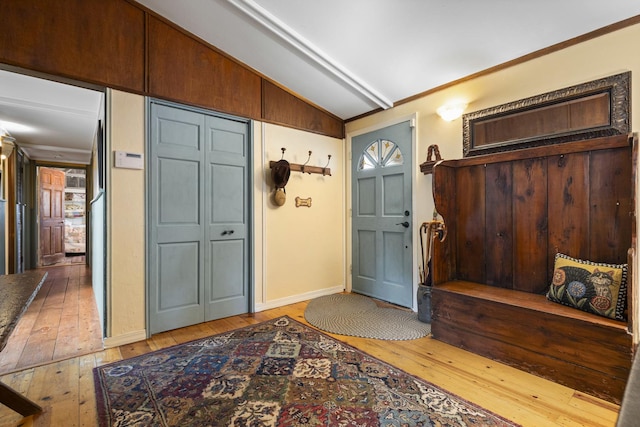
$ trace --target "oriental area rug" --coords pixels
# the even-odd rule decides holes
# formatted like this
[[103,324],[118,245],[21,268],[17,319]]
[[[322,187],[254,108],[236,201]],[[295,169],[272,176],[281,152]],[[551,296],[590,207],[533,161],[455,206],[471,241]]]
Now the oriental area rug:
[[99,425],[105,426],[287,426],[513,426],[516,425],[492,413],[288,317],[273,320],[94,368]]

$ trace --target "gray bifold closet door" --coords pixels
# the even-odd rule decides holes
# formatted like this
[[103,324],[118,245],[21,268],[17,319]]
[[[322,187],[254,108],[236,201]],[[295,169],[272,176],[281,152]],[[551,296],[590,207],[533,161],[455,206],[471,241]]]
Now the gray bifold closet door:
[[249,122],[151,101],[150,108],[149,204],[149,248],[149,308],[150,334],[249,312],[249,279],[248,176]]

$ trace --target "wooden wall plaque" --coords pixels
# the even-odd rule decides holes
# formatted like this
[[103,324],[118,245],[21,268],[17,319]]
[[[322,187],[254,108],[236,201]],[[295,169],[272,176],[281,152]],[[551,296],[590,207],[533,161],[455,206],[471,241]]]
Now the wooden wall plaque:
[[630,72],[620,74],[501,105],[463,115],[463,151],[464,157],[560,143],[629,133],[631,128],[630,119]]

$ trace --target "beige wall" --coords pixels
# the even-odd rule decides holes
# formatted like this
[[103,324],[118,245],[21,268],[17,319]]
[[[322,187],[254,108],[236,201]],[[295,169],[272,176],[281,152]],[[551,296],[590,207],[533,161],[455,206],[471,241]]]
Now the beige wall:
[[[347,124],[347,150],[350,150],[350,138],[364,128],[369,128],[379,123],[391,121],[395,118],[416,113],[418,117],[417,134],[417,153],[416,166],[426,158],[427,146],[438,143],[442,156],[446,159],[462,157],[462,119],[446,123],[434,113],[438,107],[454,99],[461,99],[470,104],[465,112],[471,112],[620,73],[632,71],[632,131],[640,131],[640,55],[634,53],[632,48],[640,43],[640,25],[635,25],[498,72],[470,80],[397,107]],[[431,193],[431,177],[420,175],[414,192],[417,204],[417,215],[420,222],[429,220],[433,210],[433,199]],[[634,298],[638,298],[638,285],[633,285],[636,291]],[[637,324],[635,342],[639,341]],[[636,264],[634,271],[640,271]],[[636,318],[640,317],[640,309]]]
[[[304,300],[320,295],[338,292],[344,289],[345,282],[344,215],[344,170],[343,140],[273,125],[267,124],[261,126],[263,157],[254,161],[261,166],[255,175],[261,186],[257,193],[262,196],[262,200],[256,200],[256,206],[260,202],[264,211],[263,276],[263,288],[257,294],[261,295],[257,309],[267,308]],[[273,203],[273,190],[269,160],[278,161],[282,156],[281,147],[286,147],[285,158],[291,163],[304,164],[312,153],[308,164],[323,167],[327,164],[329,153],[331,157],[330,163],[331,176],[292,172],[286,188],[287,201],[282,207]],[[311,198],[311,207],[295,207],[295,197]]]
[[107,202],[107,331],[106,346],[114,346],[141,340],[146,338],[145,275],[145,170],[113,168],[114,151],[119,150],[137,153],[145,153],[145,102],[142,96],[122,92],[110,89],[107,93],[107,146],[105,152],[107,164],[107,184],[106,188]]
[[[344,289],[344,157],[342,140],[254,121],[253,168],[254,178],[252,192],[254,201],[253,236],[255,295],[255,310],[260,310],[307,299],[314,296],[337,292]],[[108,332],[105,345],[111,347],[146,338],[145,262],[145,171],[113,168],[113,151],[121,150],[145,154],[145,100],[142,96],[111,90],[108,93],[108,128],[107,132],[108,180],[107,192],[108,198],[108,270],[107,275],[108,297]],[[305,163],[310,149],[312,154],[309,164],[324,166],[330,153],[332,176],[312,175],[293,172],[287,187],[288,201],[283,207],[277,207],[272,203],[269,161],[280,159],[280,147],[287,147],[286,158],[292,163]],[[294,200],[296,196],[312,198],[312,208],[295,207]]]

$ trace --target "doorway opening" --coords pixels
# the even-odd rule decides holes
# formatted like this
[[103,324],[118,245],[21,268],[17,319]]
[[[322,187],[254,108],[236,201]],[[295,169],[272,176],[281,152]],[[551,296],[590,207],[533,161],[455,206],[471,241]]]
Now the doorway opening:
[[[106,240],[104,199],[106,162],[105,158],[106,88],[16,68],[0,64],[0,96],[3,103],[0,112],[0,134],[2,138],[2,154],[8,158],[0,161],[2,194],[5,200],[0,199],[0,215],[5,214],[7,219],[0,221],[0,240],[7,254],[0,253],[0,265],[5,264],[7,274],[18,274],[28,270],[41,268],[48,273],[35,302],[22,316],[0,358],[0,373],[77,356],[101,349],[105,321],[106,269],[105,244]],[[47,176],[46,190],[41,180],[46,169],[54,173]]]
[[38,179],[39,247],[38,266],[45,266],[75,264],[82,264],[86,263],[87,241],[87,180],[86,169],[77,167],[52,167],[38,166]]

